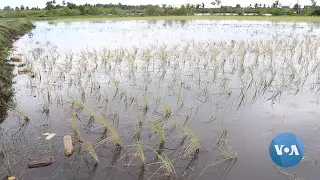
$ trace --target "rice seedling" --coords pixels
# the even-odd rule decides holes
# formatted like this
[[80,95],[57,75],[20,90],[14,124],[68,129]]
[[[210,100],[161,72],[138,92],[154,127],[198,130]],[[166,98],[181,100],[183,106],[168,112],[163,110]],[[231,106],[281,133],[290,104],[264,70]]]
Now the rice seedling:
[[[97,155],[92,145],[84,140],[81,136],[80,133],[80,131],[77,118],[76,115],[76,113],[73,113],[72,118],[73,127],[75,132],[76,137],[81,146],[84,147],[84,148],[88,154],[97,162],[95,163],[99,163],[99,160]],[[102,142],[98,143],[100,144],[104,143]]]
[[172,110],[170,106],[171,105],[165,104],[164,103],[165,111],[165,117],[164,115],[165,121],[166,121],[170,119],[172,114]]
[[75,101],[73,101],[73,105],[77,106],[80,108],[84,109],[86,114],[89,115],[89,118],[94,120],[98,122],[104,129],[104,132],[109,131],[110,131],[112,137],[116,146],[120,148],[122,145],[121,139],[116,129],[108,122],[105,119],[102,115],[101,113],[93,111],[93,110],[81,102]]
[[72,122],[75,133],[77,139],[80,143],[83,142],[84,142],[84,141],[81,136],[80,133],[80,129],[78,125],[78,120],[75,112],[74,114],[73,112],[72,117]]
[[184,151],[184,155],[185,157],[190,155],[194,153],[196,153],[200,151],[201,146],[198,136],[190,129],[186,127],[182,127],[181,129],[184,135],[189,138],[190,141],[186,147]]
[[237,155],[236,151],[233,151],[231,146],[228,144],[227,137],[227,129],[226,124],[224,120],[221,121],[221,126],[222,132],[220,137],[215,148],[213,149],[217,149],[222,153],[220,157],[227,160],[232,159],[237,159]]
[[141,167],[144,169],[146,165],[146,158],[144,152],[143,146],[141,144],[140,140],[137,140],[134,145],[136,149],[136,152],[129,164],[130,165],[135,156],[138,156],[140,159]]
[[139,140],[140,140],[141,135],[142,131],[143,121],[142,123],[143,119],[139,111],[137,111],[138,115],[137,113],[137,122],[138,120],[137,126],[137,130],[133,137],[134,139]]
[[[157,158],[161,165],[160,167],[155,173],[161,169],[164,169],[165,170],[164,173],[165,176],[169,177],[174,174],[176,174],[174,165],[172,163],[170,160],[165,154],[161,155],[156,152],[155,152],[157,156]],[[150,178],[152,178],[151,176]]]
[[94,149],[91,144],[87,143],[88,142],[84,142],[81,144],[85,149],[91,156],[96,162],[97,163],[99,163],[100,162],[96,153]]
[[163,125],[160,125],[157,121],[153,121],[154,127],[154,129],[157,133],[160,139],[160,142],[164,144],[166,140],[165,133],[165,131]]

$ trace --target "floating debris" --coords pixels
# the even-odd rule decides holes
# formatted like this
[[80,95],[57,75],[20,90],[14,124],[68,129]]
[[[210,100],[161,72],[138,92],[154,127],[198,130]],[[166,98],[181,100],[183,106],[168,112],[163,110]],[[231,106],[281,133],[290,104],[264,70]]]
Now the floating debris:
[[56,134],[54,133],[49,134],[46,138],[46,140],[49,140],[53,138]]
[[8,177],[8,180],[16,180],[16,177],[12,176]]
[[37,168],[41,167],[48,166],[55,162],[55,158],[53,156],[49,156],[47,157],[41,158],[33,161],[28,164],[28,168]]
[[22,62],[22,58],[18,56],[13,56],[15,57],[11,57],[10,60],[10,61],[15,62]]
[[69,157],[72,155],[73,148],[72,139],[70,135],[66,135],[67,136],[64,136],[63,140],[65,152],[65,154],[68,158]]
[[43,136],[47,136],[51,134],[50,133],[44,133]]

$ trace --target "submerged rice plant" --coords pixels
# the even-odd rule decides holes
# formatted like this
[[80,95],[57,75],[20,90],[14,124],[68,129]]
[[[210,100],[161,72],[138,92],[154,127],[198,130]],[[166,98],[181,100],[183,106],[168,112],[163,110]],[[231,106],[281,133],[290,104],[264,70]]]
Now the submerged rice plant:
[[162,143],[165,143],[166,140],[164,127],[160,125],[157,121],[153,121],[154,127],[154,129],[157,133],[160,139],[161,144]]
[[81,144],[85,149],[91,156],[96,162],[97,163],[99,163],[100,162],[96,153],[94,149],[91,144],[87,143],[88,142],[84,142]]
[[123,146],[122,145],[121,139],[116,129],[108,122],[105,119],[102,115],[101,113],[93,111],[93,110],[84,104],[80,102],[76,101],[74,101],[73,104],[74,105],[80,108],[85,110],[86,114],[88,114],[90,118],[91,119],[95,120],[103,127],[105,132],[110,131],[112,137],[116,146],[119,147]]
[[144,152],[143,146],[142,146],[140,141],[136,141],[135,144],[136,149],[137,151],[136,155],[140,157],[141,165],[143,168],[145,167],[146,163],[146,158]]
[[186,127],[182,127],[181,129],[185,136],[188,137],[190,141],[186,147],[184,151],[185,156],[187,156],[191,154],[196,153],[200,151],[201,146],[198,136],[190,129]]

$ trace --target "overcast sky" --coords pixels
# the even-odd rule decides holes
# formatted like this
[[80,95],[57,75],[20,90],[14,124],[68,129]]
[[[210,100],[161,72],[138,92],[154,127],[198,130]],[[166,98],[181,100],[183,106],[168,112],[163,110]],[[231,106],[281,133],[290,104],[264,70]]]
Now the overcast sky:
[[[207,7],[213,7],[209,4],[214,0],[66,0],[66,2],[72,2],[78,4],[88,3],[92,4],[101,3],[105,4],[106,3],[112,3],[133,4],[135,5],[140,4],[169,4],[177,6],[178,5],[189,3],[194,3],[192,4],[204,2]],[[20,7],[22,5],[32,7],[39,6],[40,8],[45,6],[45,3],[49,0],[0,0],[0,8],[3,8],[5,6],[9,6],[13,7],[18,6]],[[238,3],[240,3],[242,7],[243,6],[247,6],[250,4],[256,4],[254,3],[270,5],[276,0],[243,0],[239,1],[231,0],[220,0],[222,1],[222,5],[230,5],[234,6]],[[298,1],[296,0],[280,0],[280,4],[287,6],[292,6]],[[311,5],[310,0],[300,0],[299,3],[303,5]],[[61,4],[62,0],[56,0],[57,3]]]

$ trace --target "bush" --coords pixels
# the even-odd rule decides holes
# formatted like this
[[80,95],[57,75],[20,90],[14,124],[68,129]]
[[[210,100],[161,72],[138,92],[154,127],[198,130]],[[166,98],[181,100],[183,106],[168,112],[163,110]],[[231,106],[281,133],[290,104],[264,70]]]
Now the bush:
[[320,9],[316,9],[310,14],[313,16],[320,16]]

